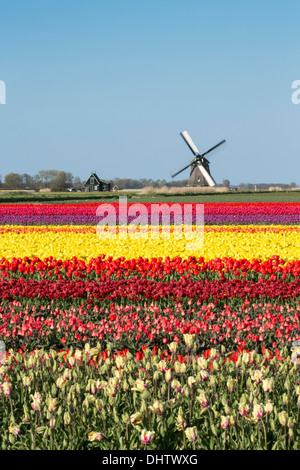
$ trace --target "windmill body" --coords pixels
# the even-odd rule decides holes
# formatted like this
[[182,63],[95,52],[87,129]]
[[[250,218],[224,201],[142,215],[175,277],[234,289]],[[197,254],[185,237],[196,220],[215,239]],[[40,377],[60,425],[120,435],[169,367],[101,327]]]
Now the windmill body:
[[194,159],[183,168],[171,175],[174,177],[183,171],[190,167],[190,176],[188,186],[215,186],[216,184],[210,172],[209,163],[205,156],[212,151],[224,143],[225,143],[225,139],[201,155],[199,151],[192,140],[187,131],[180,132],[180,134],[187,144],[194,155]]
[[204,170],[200,171],[199,164],[197,163],[192,164],[191,167],[190,175],[188,185],[191,186],[214,186],[215,184],[210,172],[209,163],[204,162],[203,161],[202,166],[209,176],[210,176],[211,180],[209,182],[206,180],[210,179],[206,176],[208,175],[203,175],[203,171]]

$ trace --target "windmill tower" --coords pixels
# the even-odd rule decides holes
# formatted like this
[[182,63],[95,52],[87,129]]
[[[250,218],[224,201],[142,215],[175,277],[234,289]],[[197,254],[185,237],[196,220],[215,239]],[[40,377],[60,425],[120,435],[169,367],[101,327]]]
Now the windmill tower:
[[185,170],[190,167],[190,176],[188,184],[190,186],[210,186],[212,187],[216,185],[216,183],[211,175],[209,166],[210,162],[206,159],[206,155],[227,141],[223,140],[219,143],[201,155],[200,153],[187,131],[180,132],[180,134],[187,144],[190,149],[194,155],[194,158],[183,168],[171,175],[173,178]]

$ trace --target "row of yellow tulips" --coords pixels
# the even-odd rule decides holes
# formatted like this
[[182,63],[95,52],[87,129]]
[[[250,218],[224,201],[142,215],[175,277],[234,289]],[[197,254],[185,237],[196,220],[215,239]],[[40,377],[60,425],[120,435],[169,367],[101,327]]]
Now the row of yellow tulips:
[[276,227],[276,231],[272,230],[272,226],[266,227],[258,227],[252,226],[252,230],[245,231],[245,226],[235,226],[235,231],[229,231],[225,226],[203,231],[192,232],[185,227],[175,232],[165,229],[162,233],[146,232],[132,232],[126,237],[124,231],[115,235],[111,232],[97,232],[96,229],[83,230],[84,227],[69,226],[67,231],[58,226],[50,226],[44,227],[42,232],[36,227],[27,227],[21,226],[12,228],[7,226],[1,229],[1,251],[0,256],[9,259],[15,257],[36,256],[42,259],[49,256],[58,259],[69,259],[75,256],[86,261],[102,254],[116,258],[122,256],[133,259],[140,257],[174,257],[179,256],[186,259],[189,255],[202,256],[207,260],[226,257],[231,257],[237,259],[259,259],[266,260],[275,254],[287,261],[300,259],[300,235],[297,226],[288,230],[284,227]]

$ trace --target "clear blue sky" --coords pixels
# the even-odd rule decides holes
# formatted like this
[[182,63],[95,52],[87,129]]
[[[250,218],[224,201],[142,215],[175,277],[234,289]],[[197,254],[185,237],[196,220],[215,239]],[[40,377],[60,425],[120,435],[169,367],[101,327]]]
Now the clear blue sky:
[[[2,177],[9,172],[36,174],[40,169],[56,169],[69,171],[85,180],[93,169],[104,179],[116,177],[166,179],[171,181],[170,172],[186,162],[192,155],[179,133],[187,128],[201,153],[223,139],[227,140],[226,146],[211,158],[211,172],[219,184],[226,177],[233,184],[252,182],[300,183],[300,105],[291,104],[292,82],[300,79],[300,35],[299,31],[300,1],[280,1],[122,0],[13,0],[3,0],[1,4],[0,53],[0,79],[6,83],[6,105],[0,105],[0,146],[1,156],[0,173]],[[187,171],[175,179],[188,177]]]

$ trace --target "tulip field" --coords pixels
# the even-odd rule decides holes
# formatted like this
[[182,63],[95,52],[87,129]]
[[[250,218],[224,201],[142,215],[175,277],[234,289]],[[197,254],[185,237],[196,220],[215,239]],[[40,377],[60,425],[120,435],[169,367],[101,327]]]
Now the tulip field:
[[[176,237],[176,221],[171,212],[170,227],[154,227],[151,217],[151,203],[143,204],[149,216],[143,225],[131,226],[135,216],[130,216],[125,230],[136,227],[135,236],[125,236],[117,203],[110,203],[116,214],[115,236],[99,237],[97,231],[99,202],[43,204],[0,204],[0,339],[6,347],[0,365],[0,449],[5,450],[222,450],[300,450],[300,321],[300,202],[278,203],[204,203],[203,245],[191,250],[185,235],[188,225],[181,221],[182,237]],[[191,203],[191,227],[195,225],[195,206]],[[158,236],[150,237],[157,228]]]

